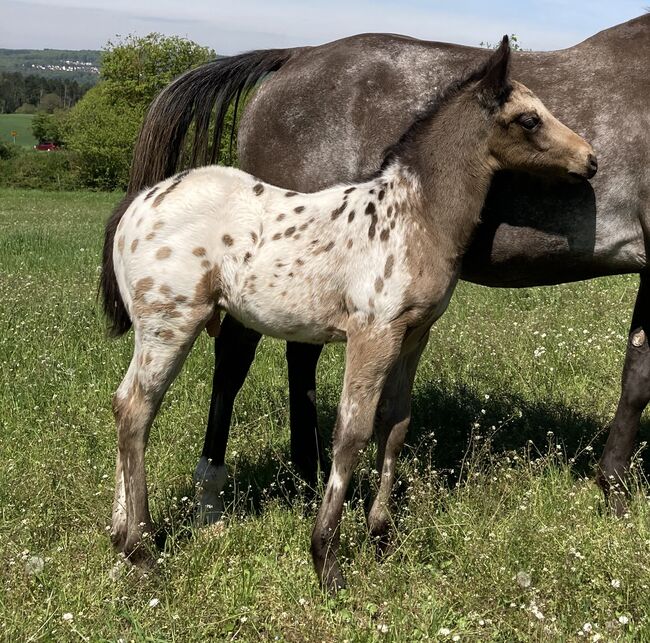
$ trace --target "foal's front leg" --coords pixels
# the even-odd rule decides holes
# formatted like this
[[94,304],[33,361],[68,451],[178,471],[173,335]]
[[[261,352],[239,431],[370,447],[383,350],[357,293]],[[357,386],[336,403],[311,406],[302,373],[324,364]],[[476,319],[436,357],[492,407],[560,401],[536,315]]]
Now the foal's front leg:
[[332,467],[324,497],[313,529],[311,550],[316,571],[322,586],[332,593],[344,587],[345,583],[337,558],[340,536],[339,530],[342,511],[347,489],[355,467],[372,434],[376,410],[384,383],[399,354],[404,329],[392,327],[379,329],[366,327],[348,331],[344,383],[334,435]]
[[375,422],[375,430],[377,438],[377,449],[376,468],[380,475],[379,488],[368,515],[368,525],[371,536],[377,540],[378,553],[382,553],[388,543],[387,537],[390,525],[390,498],[395,479],[396,463],[403,447],[410,422],[411,414],[412,390],[418,364],[429,337],[428,330],[412,351],[400,357],[391,371],[381,396]]

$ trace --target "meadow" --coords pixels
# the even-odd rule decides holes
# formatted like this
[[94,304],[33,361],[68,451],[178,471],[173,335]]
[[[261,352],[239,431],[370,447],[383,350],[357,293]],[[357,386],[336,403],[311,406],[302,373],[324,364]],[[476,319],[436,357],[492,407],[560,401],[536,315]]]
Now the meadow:
[[37,142],[32,133],[32,126],[33,114],[0,114],[0,141],[11,144],[13,144],[13,138],[10,133],[15,130],[17,134],[15,144],[20,147],[32,148]]
[[[650,488],[646,479],[648,460],[642,447],[635,459],[630,512],[618,520],[609,513],[591,476],[617,401],[628,324],[638,280],[629,276],[530,290],[497,290],[461,283],[446,315],[436,326],[415,381],[413,422],[399,468],[394,547],[380,563],[365,530],[364,504],[376,483],[371,447],[357,473],[343,518],[342,549],[349,588],[332,600],[319,591],[309,555],[309,539],[315,513],[315,494],[298,481],[289,462],[287,385],[283,343],[265,338],[235,409],[227,462],[230,474],[224,522],[204,529],[192,523],[192,472],[200,453],[212,378],[212,344],[206,334],[200,337],[183,371],[167,395],[151,434],[147,460],[151,502],[160,548],[158,569],[145,575],[124,563],[112,550],[108,534],[114,479],[115,433],[109,401],[129,362],[132,337],[108,341],[96,296],[103,223],[120,194],[1,189],[0,194],[0,576],[0,638],[7,641],[203,641],[207,640],[360,641],[599,641],[650,640]],[[318,369],[320,423],[329,431],[334,419],[343,370],[342,346],[326,347]]]

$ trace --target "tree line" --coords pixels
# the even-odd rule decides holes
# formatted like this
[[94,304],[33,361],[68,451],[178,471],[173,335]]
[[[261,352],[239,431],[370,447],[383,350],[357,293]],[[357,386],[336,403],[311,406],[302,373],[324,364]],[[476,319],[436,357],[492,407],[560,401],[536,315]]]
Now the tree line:
[[83,83],[70,79],[48,78],[33,74],[25,75],[19,72],[0,72],[0,113],[31,113],[36,112],[39,108],[45,111],[52,111],[54,107],[69,108],[75,105],[89,89],[92,85],[88,83]]

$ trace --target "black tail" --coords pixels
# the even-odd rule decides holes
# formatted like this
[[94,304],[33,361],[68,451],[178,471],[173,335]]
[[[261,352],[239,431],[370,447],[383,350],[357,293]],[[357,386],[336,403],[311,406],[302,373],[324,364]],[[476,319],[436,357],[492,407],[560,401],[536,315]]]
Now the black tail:
[[137,193],[128,195],[119,203],[106,223],[100,282],[104,313],[109,320],[109,335],[114,336],[119,336],[127,332],[132,324],[119,290],[114,270],[113,255],[114,240],[118,225],[122,217],[137,194]]
[[[185,140],[192,123],[194,132],[189,166],[210,164],[218,161],[219,145],[228,108],[235,101],[234,130],[237,110],[241,96],[251,89],[267,74],[280,68],[298,50],[292,49],[276,49],[255,51],[235,56],[221,58],[183,74],[162,91],[152,103],[141,128],[134,152],[128,192],[136,192],[174,174],[180,167],[185,151]],[[210,128],[212,119],[213,129],[210,142]]]

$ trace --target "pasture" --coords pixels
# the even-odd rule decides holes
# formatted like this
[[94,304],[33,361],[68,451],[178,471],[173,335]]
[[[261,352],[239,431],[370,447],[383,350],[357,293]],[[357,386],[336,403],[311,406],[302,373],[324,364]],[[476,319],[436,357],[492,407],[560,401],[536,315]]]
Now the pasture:
[[[315,513],[313,495],[294,477],[289,460],[287,388],[283,344],[266,338],[235,408],[228,459],[230,478],[225,494],[227,513],[222,525],[196,529],[191,520],[192,473],[200,452],[212,378],[212,343],[204,333],[165,400],[151,433],[147,464],[153,514],[161,547],[157,571],[144,575],[124,564],[113,552],[108,537],[116,445],[110,400],[131,355],[131,336],[109,342],[95,298],[103,223],[119,194],[0,190],[0,432],[0,501],[0,637],[6,640],[314,640],[336,641],[485,640],[644,640],[650,638],[650,488],[644,474],[644,451],[636,458],[632,505],[622,520],[609,515],[590,477],[616,404],[629,314],[636,294],[637,277],[619,277],[536,290],[494,290],[461,283],[447,313],[435,327],[416,379],[414,416],[400,466],[394,549],[378,564],[365,529],[363,505],[375,483],[371,448],[356,476],[343,519],[342,552],[350,588],[331,600],[319,591],[309,555],[309,537]],[[343,372],[342,345],[326,348],[319,369],[319,408],[322,426],[332,426]]]
[[21,147],[32,148],[37,142],[32,133],[32,126],[33,114],[0,114],[0,141],[11,144],[13,144],[13,139],[10,132],[17,131],[16,141],[16,145]]

